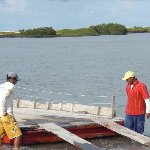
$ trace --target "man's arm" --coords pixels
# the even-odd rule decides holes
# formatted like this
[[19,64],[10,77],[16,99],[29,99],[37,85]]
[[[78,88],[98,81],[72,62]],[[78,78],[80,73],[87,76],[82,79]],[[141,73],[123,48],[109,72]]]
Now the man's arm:
[[6,106],[7,101],[7,97],[10,95],[10,91],[9,90],[5,90],[5,89],[1,91],[0,96],[1,101],[0,102],[0,107],[1,111],[3,114],[4,115],[8,114],[7,113]]
[[6,97],[8,96],[4,95],[1,97],[1,101],[0,106],[2,108],[0,108],[4,116],[5,115],[7,114],[6,107]]
[[146,118],[150,118],[150,99],[145,99],[146,109]]

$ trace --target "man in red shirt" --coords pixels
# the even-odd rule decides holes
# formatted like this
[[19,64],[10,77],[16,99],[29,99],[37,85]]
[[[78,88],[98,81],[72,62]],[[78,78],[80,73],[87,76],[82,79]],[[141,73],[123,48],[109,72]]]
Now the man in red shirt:
[[122,79],[127,81],[126,90],[127,96],[128,98],[125,112],[126,114],[124,126],[130,129],[136,131],[134,132],[142,133],[144,132],[144,128],[145,116],[147,117],[145,118],[150,118],[150,97],[147,88],[145,84],[139,81],[138,80],[136,77],[134,72],[130,71],[127,71]]

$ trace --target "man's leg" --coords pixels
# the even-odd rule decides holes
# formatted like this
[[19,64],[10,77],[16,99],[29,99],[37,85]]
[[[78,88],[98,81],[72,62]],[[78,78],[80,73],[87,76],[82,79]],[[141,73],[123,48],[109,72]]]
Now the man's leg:
[[134,127],[134,123],[133,116],[129,115],[126,115],[124,125],[125,127],[131,129],[132,131]]
[[3,142],[3,138],[6,134],[4,128],[2,124],[1,119],[0,120],[0,145],[1,147],[3,143],[1,142]]
[[141,135],[144,131],[145,115],[144,114],[142,115],[137,115],[135,118],[135,130],[137,133],[141,133]]
[[14,149],[19,149],[21,144],[22,136],[19,136],[15,138],[14,141]]

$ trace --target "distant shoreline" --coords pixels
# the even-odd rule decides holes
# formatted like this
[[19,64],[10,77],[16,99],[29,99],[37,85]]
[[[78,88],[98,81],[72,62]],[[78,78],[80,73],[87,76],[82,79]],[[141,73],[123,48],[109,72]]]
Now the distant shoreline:
[[[0,38],[51,38],[64,37],[85,37],[90,36],[88,37],[93,36],[106,36],[104,35],[70,35],[66,36],[68,35],[64,36],[59,35],[49,36],[14,36],[4,35],[0,35]],[[132,33],[130,32],[128,33],[122,36],[124,36],[130,34],[146,33],[150,33],[150,32],[138,32]],[[114,35],[106,35],[109,36],[114,36]],[[118,35],[115,35],[115,37],[116,36]]]
[[127,28],[123,25],[115,23],[110,23],[106,24],[101,24],[93,26],[88,27],[88,28],[70,29],[55,30],[51,27],[45,27],[30,29],[25,30],[25,29],[20,30],[16,31],[1,31],[0,34],[0,38],[46,38],[63,37],[75,37],[92,36],[110,35],[123,35],[137,33],[150,33],[150,27],[139,27]]

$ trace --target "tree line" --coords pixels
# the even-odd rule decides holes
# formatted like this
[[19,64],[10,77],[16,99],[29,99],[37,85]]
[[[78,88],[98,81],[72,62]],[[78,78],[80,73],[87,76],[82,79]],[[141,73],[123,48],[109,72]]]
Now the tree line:
[[48,37],[55,36],[56,35],[56,31],[51,27],[44,27],[42,28],[37,28],[25,30],[24,29],[20,30],[19,31],[21,36],[30,37]]
[[127,28],[125,26],[118,24],[108,23],[110,24],[102,24],[94,26],[91,26],[87,28],[71,29],[64,29],[56,31],[51,27],[38,28],[34,29],[24,30],[19,30],[21,35],[24,36],[41,37],[58,36],[90,36],[107,35],[120,35],[127,34]]
[[128,29],[123,25],[115,23],[107,23],[109,24],[104,24],[94,25],[87,28],[72,29],[68,29],[56,30],[51,27],[45,27],[30,29],[24,30],[26,29],[20,29],[18,33],[12,32],[0,32],[0,37],[36,37],[38,38],[43,37],[47,37],[70,36],[91,36],[108,35],[124,35],[128,33],[137,33],[146,32],[150,32],[150,27],[144,27],[146,28],[140,27],[128,28]]

